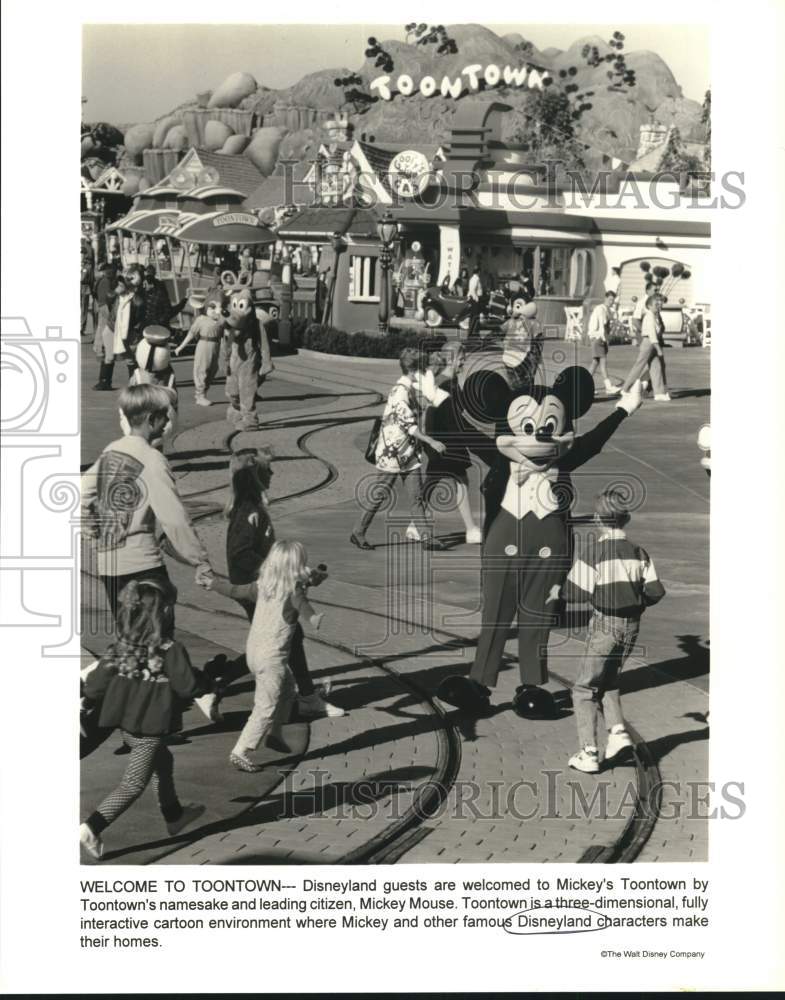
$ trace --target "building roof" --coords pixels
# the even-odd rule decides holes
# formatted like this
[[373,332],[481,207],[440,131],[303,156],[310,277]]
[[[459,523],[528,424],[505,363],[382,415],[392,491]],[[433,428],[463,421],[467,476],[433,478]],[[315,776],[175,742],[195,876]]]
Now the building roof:
[[275,208],[290,204],[303,205],[311,203],[313,196],[310,186],[302,182],[312,167],[309,162],[298,162],[293,164],[288,164],[285,170],[279,162],[272,175],[264,179],[247,197],[245,203],[248,207],[254,209]]
[[371,210],[357,208],[314,206],[306,208],[282,224],[278,231],[281,237],[306,236],[330,237],[335,233],[364,237],[376,237],[377,215]]
[[[217,185],[238,191],[245,198],[260,185],[265,177],[247,156],[242,155],[224,154],[192,147],[172,170],[159,182],[154,186],[154,190],[171,187],[173,183],[172,178],[196,159],[206,171],[209,168],[212,175],[209,180],[205,177],[197,186]],[[176,185],[182,191],[182,185]]]
[[213,167],[219,172],[219,181],[221,185],[238,190],[247,197],[260,183],[264,176],[248,157],[241,154],[237,155],[223,154],[202,149],[197,149],[198,155],[205,167]]

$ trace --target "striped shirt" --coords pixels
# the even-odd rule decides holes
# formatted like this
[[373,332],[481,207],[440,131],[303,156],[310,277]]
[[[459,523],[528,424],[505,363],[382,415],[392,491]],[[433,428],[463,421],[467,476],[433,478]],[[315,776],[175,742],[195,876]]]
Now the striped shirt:
[[570,603],[590,602],[597,611],[609,615],[626,618],[638,618],[645,608],[658,602],[666,594],[653,562],[645,550],[627,540],[625,533],[619,529],[611,529],[599,539],[591,563],[579,558],[575,561],[566,581],[563,596]]

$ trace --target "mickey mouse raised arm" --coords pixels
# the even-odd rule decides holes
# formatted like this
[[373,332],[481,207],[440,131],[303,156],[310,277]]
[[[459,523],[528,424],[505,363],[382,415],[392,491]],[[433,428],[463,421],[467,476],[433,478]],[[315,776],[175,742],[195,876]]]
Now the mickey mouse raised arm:
[[594,400],[594,382],[587,369],[576,365],[560,372],[551,387],[539,385],[511,391],[502,377],[494,375],[494,392],[506,399],[506,418],[496,430],[497,457],[482,487],[486,500],[486,538],[483,553],[483,601],[482,628],[470,677],[452,676],[444,680],[436,693],[443,702],[480,714],[489,707],[490,688],[495,687],[509,628],[517,612],[520,684],[513,702],[517,712],[529,718],[554,716],[556,707],[551,694],[541,686],[548,681],[547,654],[549,634],[556,620],[551,608],[569,571],[573,544],[568,515],[573,494],[570,473],[598,454],[623,420],[641,406],[640,381],[622,394],[613,412],[585,435],[575,436],[573,422],[589,410]]

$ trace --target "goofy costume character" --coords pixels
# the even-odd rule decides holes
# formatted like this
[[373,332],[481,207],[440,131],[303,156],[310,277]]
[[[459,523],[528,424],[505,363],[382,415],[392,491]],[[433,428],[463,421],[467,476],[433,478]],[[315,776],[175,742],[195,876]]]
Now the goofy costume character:
[[241,430],[253,430],[259,427],[256,409],[256,396],[259,385],[274,368],[272,362],[266,327],[270,317],[264,312],[261,323],[257,316],[250,289],[246,286],[228,291],[227,303],[223,311],[225,335],[228,339],[226,393],[229,400],[227,419]]

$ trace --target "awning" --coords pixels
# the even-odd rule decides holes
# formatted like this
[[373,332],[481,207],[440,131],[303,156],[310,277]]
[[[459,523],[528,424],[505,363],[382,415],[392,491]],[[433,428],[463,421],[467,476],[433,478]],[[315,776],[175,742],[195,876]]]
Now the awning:
[[265,226],[251,212],[231,211],[229,212],[212,212],[187,221],[179,227],[173,235],[181,241],[212,245],[224,245],[231,244],[244,245],[275,243],[278,238],[275,233]]
[[139,234],[151,235],[156,233],[167,234],[173,233],[175,223],[179,224],[179,216],[177,212],[171,209],[158,209],[156,210],[144,210],[132,212],[108,226],[105,231],[109,232],[121,230]]
[[217,185],[206,185],[184,190],[180,190],[178,193],[180,200],[194,199],[199,200],[204,200],[216,197],[229,198],[233,198],[240,202],[244,200],[246,196],[241,192],[236,189],[230,187]]

